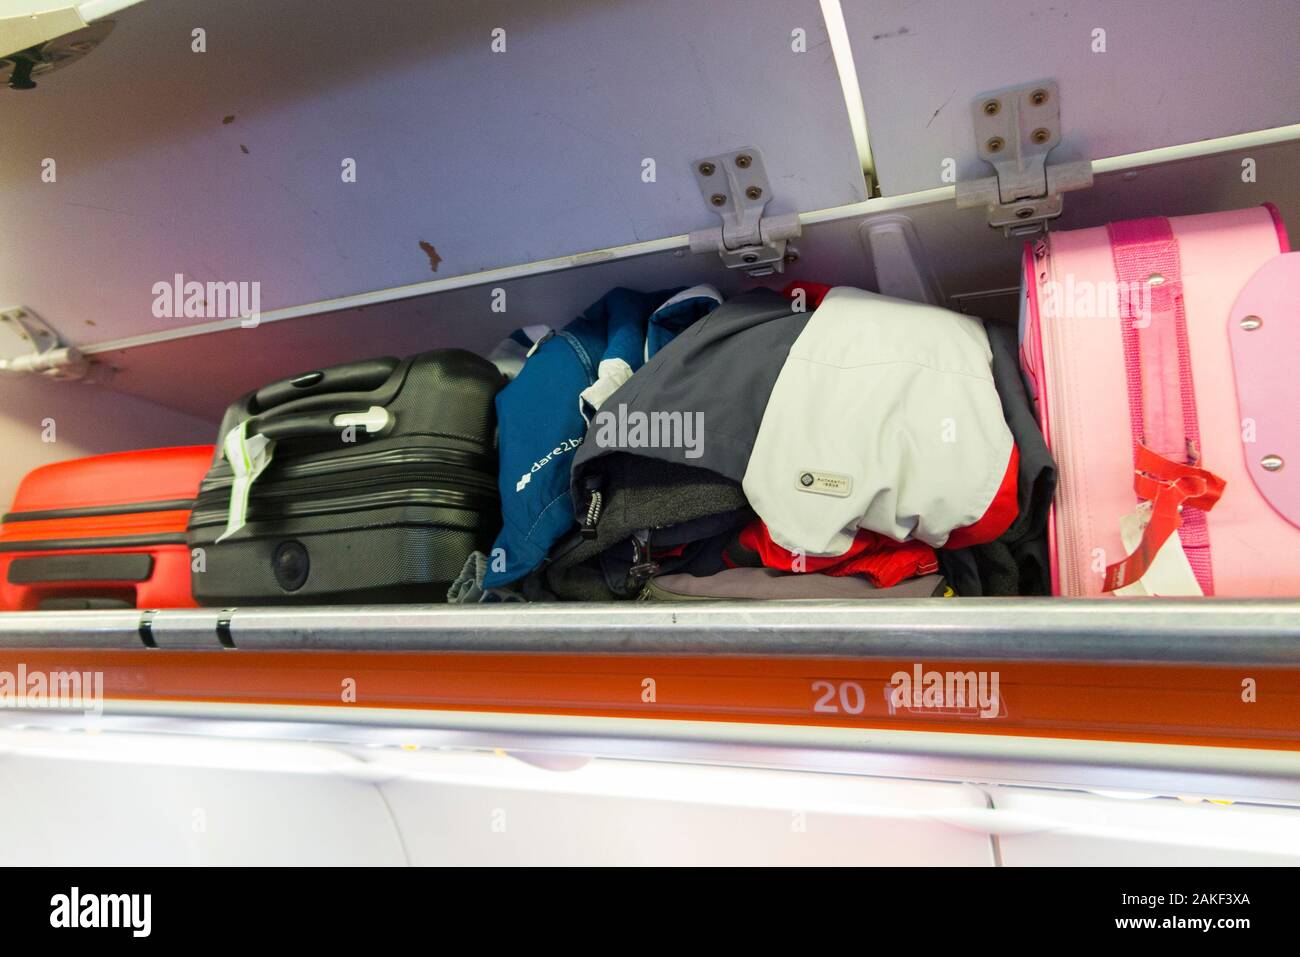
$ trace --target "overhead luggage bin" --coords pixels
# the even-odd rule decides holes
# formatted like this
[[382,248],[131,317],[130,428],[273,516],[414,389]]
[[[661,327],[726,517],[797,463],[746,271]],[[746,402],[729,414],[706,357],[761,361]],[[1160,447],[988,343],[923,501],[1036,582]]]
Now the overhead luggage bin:
[[[1012,325],[1018,320],[1023,243],[959,200],[962,185],[994,174],[975,135],[984,95],[1043,84],[1059,102],[1059,140],[1045,164],[1079,164],[1054,231],[1271,204],[1300,229],[1300,80],[1290,67],[1300,23],[1286,0],[1242,6],[1176,0],[1157,8],[1110,0],[1045,9],[1023,0],[930,6],[885,0],[718,3],[364,3],[353,0],[285,0],[271,5],[158,0],[92,5],[114,27],[67,67],[32,75],[36,89],[0,89],[8,148],[0,159],[0,219],[13,239],[0,263],[1,489],[42,462],[148,445],[213,442],[222,412],[242,393],[343,362],[457,346],[485,355],[512,329],[540,323],[558,329],[615,285],[647,290],[710,283],[725,297],[794,280],[869,289]],[[103,674],[103,725],[50,709],[0,710],[0,724],[536,751],[1052,787],[1091,787],[1300,803],[1300,600],[934,599],[877,602],[547,603],[511,607],[402,605],[102,609],[0,613],[0,671]],[[780,217],[781,275],[751,275],[699,236],[731,225],[701,189],[704,167],[745,156],[772,188],[763,217]],[[173,310],[172,282],[258,284],[258,322]],[[974,675],[976,700],[949,709],[894,697],[896,675],[922,685],[928,673]],[[1003,696],[981,709],[977,682],[997,674]],[[1026,860],[1050,845],[1024,842]]]

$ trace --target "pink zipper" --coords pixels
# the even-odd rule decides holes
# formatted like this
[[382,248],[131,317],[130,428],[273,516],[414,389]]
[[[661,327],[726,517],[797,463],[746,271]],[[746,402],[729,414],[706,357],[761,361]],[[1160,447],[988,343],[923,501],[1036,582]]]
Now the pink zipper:
[[1075,537],[1077,504],[1071,477],[1076,475],[1069,423],[1064,416],[1069,404],[1065,401],[1066,377],[1062,371],[1060,357],[1068,352],[1063,346],[1060,317],[1045,308],[1039,291],[1053,278],[1049,241],[1044,238],[1026,245],[1024,261],[1027,278],[1028,311],[1026,336],[1030,361],[1037,369],[1036,381],[1039,386],[1039,420],[1050,451],[1058,465],[1056,492],[1049,516],[1048,529],[1053,595],[1078,595],[1083,593],[1083,578]]

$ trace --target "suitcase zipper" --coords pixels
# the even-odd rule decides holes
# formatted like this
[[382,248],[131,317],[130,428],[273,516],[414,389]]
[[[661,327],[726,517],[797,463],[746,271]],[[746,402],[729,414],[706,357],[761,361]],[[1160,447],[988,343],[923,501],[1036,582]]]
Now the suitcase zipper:
[[[459,494],[496,499],[498,494],[495,481],[490,481],[486,477],[426,470],[404,470],[387,474],[381,478],[362,482],[355,477],[341,476],[338,481],[321,482],[306,482],[301,479],[284,479],[279,476],[265,481],[254,489],[254,500],[274,498],[329,495],[340,490],[355,490],[359,488],[380,489],[393,486],[426,487],[436,483],[446,485],[451,493],[463,488]],[[196,512],[214,501],[227,502],[230,484],[225,483],[205,490],[200,495],[195,505]]]
[[9,512],[0,517],[0,524],[33,521],[59,520],[157,512],[180,511],[187,511],[193,508],[194,499],[144,501],[112,505],[91,506],[57,509],[49,509]]
[[[1068,388],[1068,382],[1061,369],[1063,349],[1061,330],[1066,325],[1055,316],[1045,316],[1040,298],[1038,332],[1045,369],[1046,389],[1050,403],[1048,411],[1051,421],[1051,453],[1059,462],[1053,521],[1056,532],[1056,557],[1060,570],[1060,594],[1067,596],[1083,594],[1083,581],[1078,561],[1076,511],[1072,479],[1079,474],[1075,469],[1069,427],[1063,416],[1068,407],[1064,393]],[[1035,284],[1034,295],[1039,296],[1038,271],[1035,267],[1033,279]],[[1052,263],[1049,252],[1045,261]]]
[[49,551],[79,551],[149,547],[163,545],[182,545],[186,543],[186,535],[182,532],[170,533],[151,533],[58,539],[19,540],[0,542],[0,553],[38,552]]
[[[443,465],[490,477],[495,488],[496,472],[491,456],[451,449],[388,449],[379,451],[360,451],[302,462],[273,462],[274,477],[269,481],[285,481],[311,477],[317,475],[359,471],[363,469],[384,467],[393,468],[416,465]],[[229,466],[223,460],[206,478],[202,487],[203,493],[215,488],[228,488],[234,479]]]
[[[254,488],[252,521],[266,521],[272,518],[301,517],[405,505],[490,510],[498,506],[496,483],[481,481],[475,483],[467,482],[463,476],[443,477],[422,472],[393,475],[369,486],[365,493],[338,496],[340,490],[356,490],[356,481],[343,481],[309,487],[276,487],[278,483]],[[190,528],[226,523],[228,514],[228,489],[214,488],[200,496],[190,522]],[[429,488],[430,480],[440,480],[445,487]]]

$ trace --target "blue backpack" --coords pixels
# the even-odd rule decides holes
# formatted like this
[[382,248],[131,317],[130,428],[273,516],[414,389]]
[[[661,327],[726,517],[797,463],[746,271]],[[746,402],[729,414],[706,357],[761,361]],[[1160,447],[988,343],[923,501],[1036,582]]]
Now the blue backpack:
[[519,373],[496,397],[503,527],[493,547],[483,585],[487,589],[503,586],[524,577],[544,561],[551,547],[575,525],[570,487],[571,463],[588,430],[587,414],[675,335],[719,305],[722,297],[709,286],[644,293],[620,287],[613,289],[562,330],[545,335],[534,347]]

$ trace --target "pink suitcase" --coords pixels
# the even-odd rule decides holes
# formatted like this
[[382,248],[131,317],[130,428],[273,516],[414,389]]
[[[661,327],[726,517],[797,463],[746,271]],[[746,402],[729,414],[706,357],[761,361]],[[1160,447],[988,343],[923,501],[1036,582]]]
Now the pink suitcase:
[[1300,252],[1292,253],[1278,211],[1267,205],[1249,209],[1166,219],[1152,218],[1051,234],[1025,246],[1020,358],[1060,475],[1049,528],[1054,593],[1067,596],[1132,595],[1300,596]]

